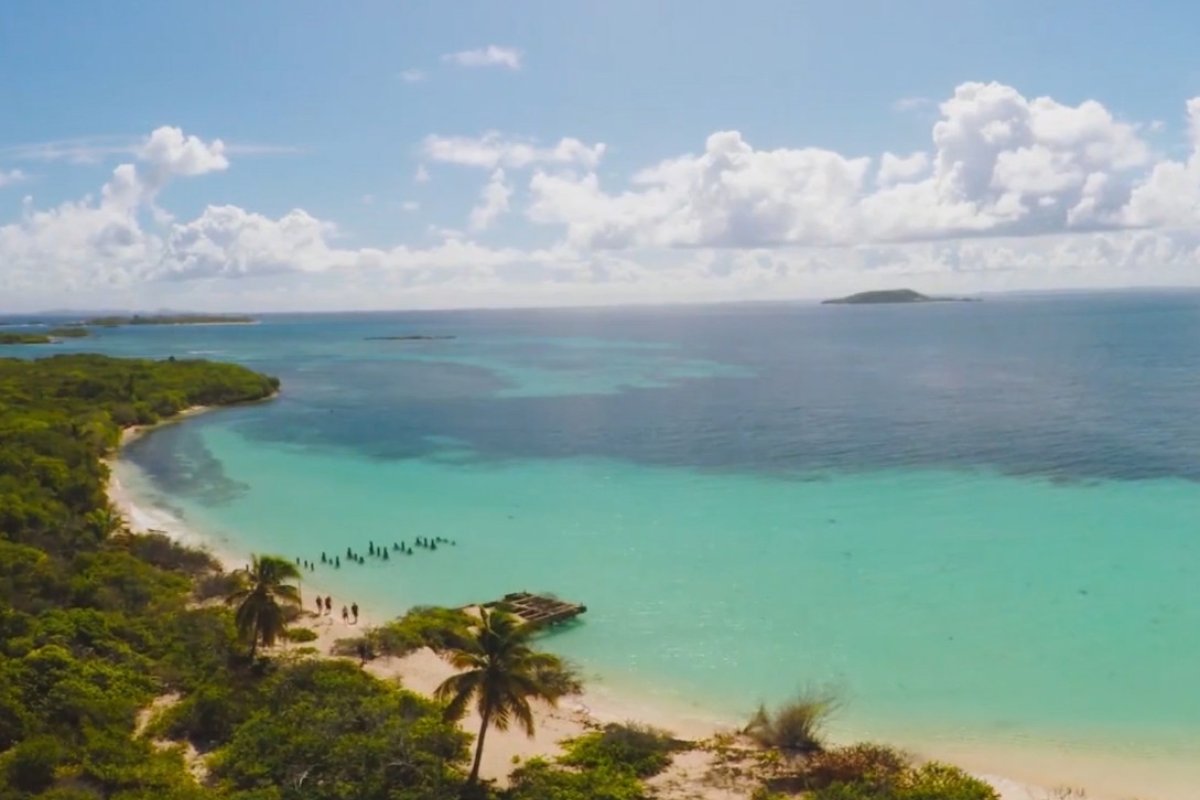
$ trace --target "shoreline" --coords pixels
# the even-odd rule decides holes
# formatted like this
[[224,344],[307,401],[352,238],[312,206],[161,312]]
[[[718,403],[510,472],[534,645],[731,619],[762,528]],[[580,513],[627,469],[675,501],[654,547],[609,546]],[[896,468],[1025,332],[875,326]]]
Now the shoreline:
[[[994,785],[1003,800],[1049,800],[1063,795],[1046,787],[1074,786],[1088,789],[1091,800],[1119,800],[1135,795],[1150,800],[1183,800],[1193,795],[1188,775],[1161,775],[1162,785],[1146,786],[1140,776],[1127,770],[1139,759],[1103,759],[1057,747],[1050,751],[1004,744],[932,742],[912,742],[898,745],[922,759],[931,758],[956,764]],[[611,722],[635,721],[669,730],[680,738],[699,741],[734,732],[743,723],[716,713],[703,716],[657,702],[650,691],[641,696],[602,685],[566,699],[556,709],[541,705],[535,708],[536,734],[532,740],[515,731],[490,731],[482,767],[483,776],[502,781],[518,762],[538,755],[551,757],[561,751],[558,742]],[[166,511],[154,508],[120,480],[118,465],[122,448],[159,428],[215,409],[198,405],[154,425],[124,428],[118,448],[105,460],[111,470],[107,490],[110,500],[135,530],[156,529],[191,546],[206,550],[228,570],[239,569],[246,559]],[[713,758],[705,750],[694,750],[677,757],[677,764],[653,782],[663,798],[702,798],[706,800],[736,800],[750,797],[750,787],[713,787],[705,776]],[[407,688],[428,696],[453,669],[432,651],[422,650],[403,658],[380,658],[368,663],[365,669],[380,678],[400,681]],[[371,614],[360,614],[359,625],[343,623],[337,614],[317,617],[304,604],[300,625],[313,628],[319,638],[310,644],[326,659],[334,641],[384,621]],[[304,574],[305,596],[335,594],[332,588]],[[463,728],[474,736],[480,720],[473,713],[464,718]],[[833,736],[833,744],[849,743],[851,737]]]

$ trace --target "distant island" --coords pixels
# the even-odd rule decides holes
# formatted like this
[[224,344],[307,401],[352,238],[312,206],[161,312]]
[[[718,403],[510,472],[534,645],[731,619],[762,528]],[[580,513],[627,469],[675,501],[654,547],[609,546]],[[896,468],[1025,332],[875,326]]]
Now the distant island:
[[454,335],[430,335],[413,334],[409,335],[371,336],[364,337],[364,340],[371,341],[431,341],[452,340],[456,338]]
[[0,332],[0,345],[50,344],[53,341],[50,336],[44,333],[26,333]]
[[935,297],[925,295],[910,289],[896,289],[894,290],[878,290],[862,292],[840,298],[824,300],[821,304],[884,304],[907,303],[943,302],[978,302],[978,298],[950,297]]
[[116,327],[130,325],[191,325],[214,324],[251,324],[258,321],[252,317],[241,315],[207,314],[172,314],[164,315],[103,316],[85,320],[84,324],[105,327]]
[[31,332],[0,332],[0,345],[21,345],[52,344],[66,338],[81,338],[91,335],[87,328],[72,325],[68,326],[51,328],[45,331]]

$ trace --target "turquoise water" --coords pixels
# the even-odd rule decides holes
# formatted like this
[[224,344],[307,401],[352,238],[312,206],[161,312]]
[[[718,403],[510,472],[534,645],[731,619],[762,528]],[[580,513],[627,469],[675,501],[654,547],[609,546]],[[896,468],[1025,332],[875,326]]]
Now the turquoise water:
[[1191,740],[1200,725],[1200,695],[1180,690],[1194,678],[1200,596],[1195,577],[1198,486],[1182,481],[1064,485],[981,472],[886,472],[793,479],[725,475],[588,460],[473,465],[455,448],[425,459],[385,463],[250,442],[237,434],[237,411],[191,421],[169,434],[181,453],[200,443],[245,490],[217,507],[184,501],[179,508],[190,522],[227,540],[240,551],[270,551],[307,557],[422,535],[452,538],[457,546],[367,565],[320,570],[317,581],[376,615],[392,615],[415,603],[462,605],[526,587],[588,602],[587,621],[550,637],[550,645],[611,684],[648,688],[667,701],[736,715],[813,683],[836,687],[846,701],[842,722],[862,731],[883,734],[894,728],[985,739],[1018,736],[1082,742]]
[[[323,569],[309,579],[380,618],[417,604],[462,604],[521,589],[554,592],[590,607],[582,622],[548,636],[547,645],[581,663],[592,681],[668,704],[731,717],[810,685],[834,686],[844,698],[839,724],[857,735],[1081,748],[1097,753],[1154,754],[1200,765],[1200,502],[1200,295],[1167,294],[1040,298],[921,308],[836,309],[793,306],[570,312],[493,312],[269,318],[251,328],[110,331],[78,347],[120,354],[199,356],[237,360],[282,376],[285,395],[271,404],[220,411],[156,432],[128,449],[128,465],[144,471],[135,488],[238,553],[270,551],[311,560],[375,543],[442,535],[458,545],[362,566]],[[364,337],[414,332],[457,336],[453,341],[382,343]]]

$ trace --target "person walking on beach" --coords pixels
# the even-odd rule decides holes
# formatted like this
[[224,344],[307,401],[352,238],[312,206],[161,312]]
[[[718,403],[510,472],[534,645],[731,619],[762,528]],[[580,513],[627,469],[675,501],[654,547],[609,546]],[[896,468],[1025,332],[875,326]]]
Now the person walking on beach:
[[352,603],[351,608],[354,624],[357,624],[359,615],[359,608],[357,603]]
[[341,610],[342,619],[344,623],[348,623],[349,619],[349,613],[347,608],[344,605]]
[[318,615],[322,614],[324,609],[323,600],[321,596],[317,596],[316,601],[317,611]]
[[325,610],[327,614],[332,614],[332,601],[331,596],[326,596],[324,602]]

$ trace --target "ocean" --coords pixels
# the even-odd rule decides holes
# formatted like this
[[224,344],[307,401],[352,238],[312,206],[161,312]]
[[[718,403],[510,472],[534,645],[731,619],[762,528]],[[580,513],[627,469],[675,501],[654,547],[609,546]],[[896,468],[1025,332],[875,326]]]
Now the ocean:
[[[308,578],[379,619],[419,604],[465,604],[520,590],[551,592],[589,606],[582,620],[548,635],[543,644],[579,663],[593,684],[731,719],[810,687],[834,688],[841,699],[837,727],[866,738],[1072,750],[1200,763],[1200,374],[1200,292],[991,296],[981,303],[854,307],[791,303],[691,307],[264,316],[257,326],[123,327],[56,348],[126,355],[231,360],[280,376],[284,393],[274,402],[213,412],[155,432],[126,449],[120,476],[145,503],[163,508],[231,553],[270,552],[319,562],[322,553],[343,555],[342,568],[321,567]],[[344,551],[419,537],[451,539],[456,544],[361,566],[346,564]]]

